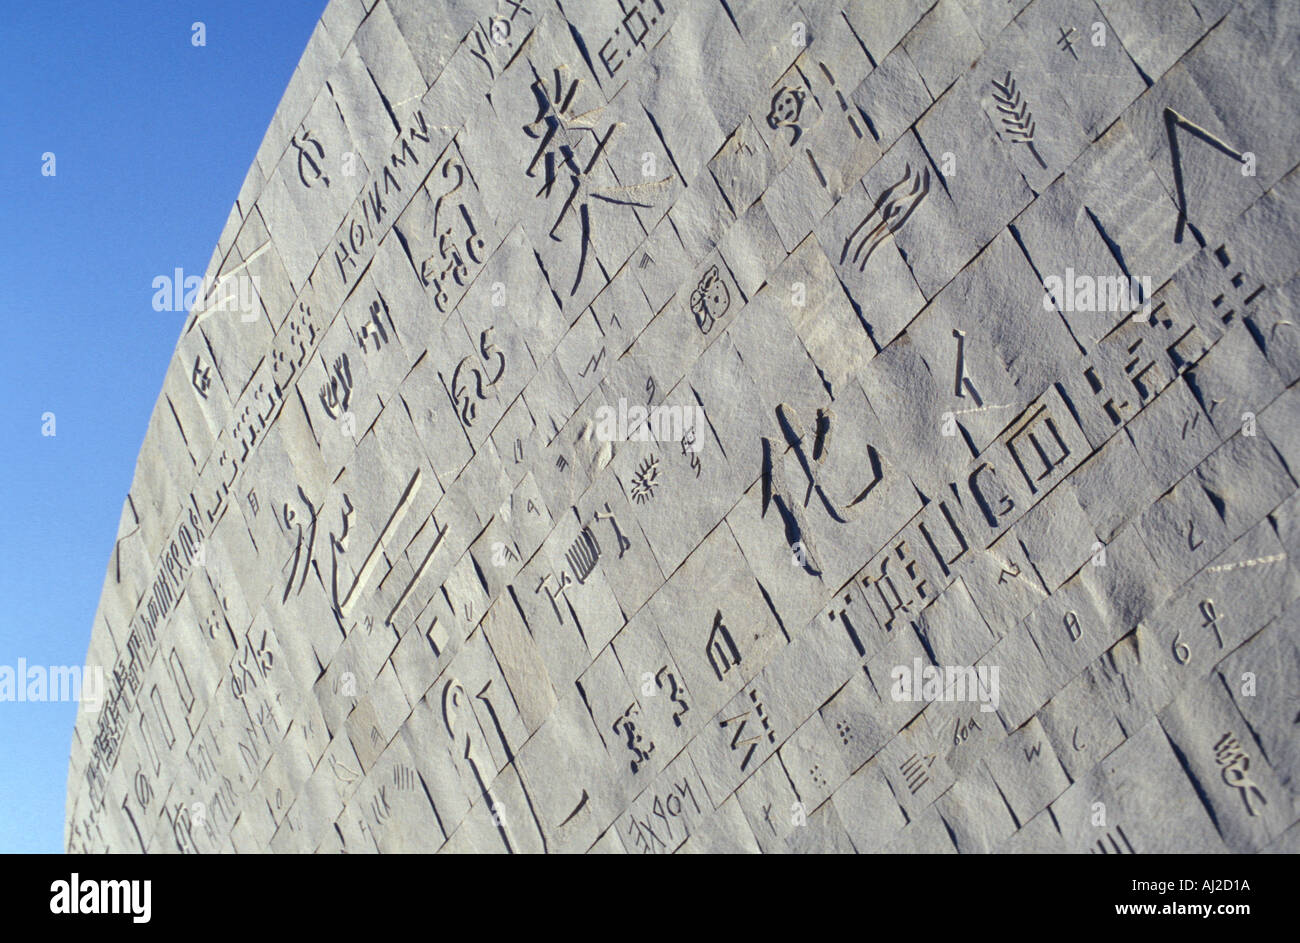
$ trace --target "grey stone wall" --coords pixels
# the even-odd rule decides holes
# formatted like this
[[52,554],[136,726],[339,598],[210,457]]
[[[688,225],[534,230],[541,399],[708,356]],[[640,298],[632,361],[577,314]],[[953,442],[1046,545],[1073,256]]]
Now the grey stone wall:
[[70,851],[1062,851],[1297,850],[1300,346],[1295,3],[1221,0],[748,0],[334,0],[321,18],[239,193],[169,367],[122,515],[86,660],[107,670],[107,703],[78,715],[69,769],[66,845]]

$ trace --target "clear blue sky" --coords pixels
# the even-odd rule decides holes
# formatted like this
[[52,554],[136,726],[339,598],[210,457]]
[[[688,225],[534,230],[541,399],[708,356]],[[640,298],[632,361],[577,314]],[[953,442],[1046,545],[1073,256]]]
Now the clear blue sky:
[[[0,325],[0,405],[4,452],[0,460],[0,664],[81,665],[118,523],[138,452],[185,314],[152,310],[152,280],[177,268],[201,276],[275,109],[326,0],[132,0],[112,3],[6,0],[0,6]],[[62,851],[68,753],[76,704],[0,703],[0,852]],[[191,23],[206,25],[206,47],[191,46]],[[55,153],[56,177],[41,176],[42,154]],[[56,436],[42,437],[42,413],[55,413]]]

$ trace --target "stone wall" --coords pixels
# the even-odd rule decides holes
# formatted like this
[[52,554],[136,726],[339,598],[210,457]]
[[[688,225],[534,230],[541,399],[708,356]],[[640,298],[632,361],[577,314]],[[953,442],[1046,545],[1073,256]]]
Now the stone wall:
[[168,369],[123,512],[86,660],[106,669],[106,704],[78,716],[70,761],[66,841],[69,851],[1211,851],[1296,850],[1300,591],[1300,345],[1295,3],[1221,0],[591,0],[333,0],[320,20],[243,184]]

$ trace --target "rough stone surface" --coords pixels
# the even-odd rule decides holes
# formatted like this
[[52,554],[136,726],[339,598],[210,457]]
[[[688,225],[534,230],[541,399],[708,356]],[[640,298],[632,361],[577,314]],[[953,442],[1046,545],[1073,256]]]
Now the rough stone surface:
[[[86,659],[107,669],[107,704],[78,715],[69,769],[66,846],[70,851],[291,852],[1128,852],[1294,850],[1300,788],[1296,687],[1300,671],[1300,310],[1300,130],[1293,118],[1300,7],[1271,0],[803,0],[334,0],[324,12],[240,191],[162,387],[114,545]],[[903,697],[900,678],[965,666],[984,687],[950,672]],[[222,287],[252,284],[251,304],[222,311]]]

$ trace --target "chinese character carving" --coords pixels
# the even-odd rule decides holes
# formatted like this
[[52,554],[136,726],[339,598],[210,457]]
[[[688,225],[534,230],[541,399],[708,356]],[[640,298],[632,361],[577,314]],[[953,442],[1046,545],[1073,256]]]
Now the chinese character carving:
[[[554,68],[552,86],[539,76],[530,86],[538,105],[535,119],[521,129],[538,144],[525,172],[528,177],[537,178],[540,169],[542,179],[535,195],[549,202],[556,198],[562,201],[549,231],[552,240],[561,241],[558,231],[572,213],[579,231],[578,262],[569,295],[575,295],[586,270],[591,241],[593,201],[648,209],[652,205],[633,198],[640,188],[654,185],[598,187],[592,183],[593,175],[617,127],[612,124],[602,132],[597,130],[600,108],[584,114],[574,113],[574,103],[582,80],[568,77],[567,66]],[[583,157],[584,144],[590,144],[589,152]]]

